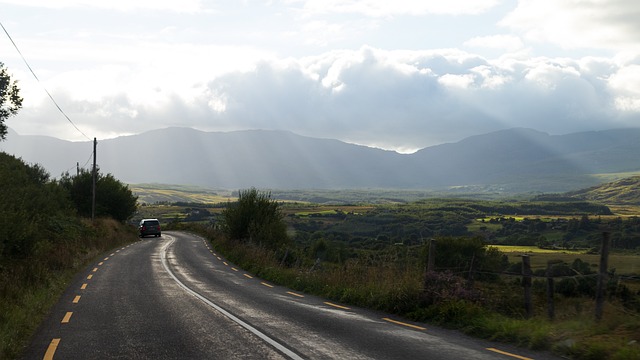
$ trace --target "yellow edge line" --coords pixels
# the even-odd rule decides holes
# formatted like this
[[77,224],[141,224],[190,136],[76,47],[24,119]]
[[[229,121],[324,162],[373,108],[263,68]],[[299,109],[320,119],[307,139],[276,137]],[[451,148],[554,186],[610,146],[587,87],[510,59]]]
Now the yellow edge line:
[[304,298],[304,295],[299,294],[289,291],[286,293],[297,297]]
[[62,321],[60,322],[64,324],[65,323],[69,323],[70,321],[70,319],[73,313],[71,312],[67,312],[64,317]]
[[55,353],[59,344],[61,339],[59,338],[53,338],[51,342],[47,349],[47,350],[43,358],[43,360],[52,360]]
[[526,357],[510,353],[493,348],[487,348],[487,350],[497,353],[501,354],[515,358],[523,360],[533,360],[533,359]]
[[275,286],[262,282],[261,283],[261,284],[267,287],[272,288]]
[[350,308],[348,307],[343,306],[335,304],[328,302],[324,302],[324,304],[334,307],[346,310],[350,310]]
[[412,328],[420,330],[426,330],[426,328],[410,324],[398,321],[388,318],[383,318],[383,320],[396,324]]

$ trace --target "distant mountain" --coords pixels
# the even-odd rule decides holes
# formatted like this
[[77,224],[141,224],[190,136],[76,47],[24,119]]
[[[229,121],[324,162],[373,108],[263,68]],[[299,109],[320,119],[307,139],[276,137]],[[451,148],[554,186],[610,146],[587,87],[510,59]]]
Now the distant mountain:
[[[361,189],[365,188],[446,190],[451,188],[459,192],[564,192],[596,185],[601,182],[593,174],[640,171],[640,129],[630,129],[587,132],[556,136],[529,129],[511,129],[470,137],[457,142],[425,148],[413,154],[404,154],[345,143],[335,140],[306,137],[283,131],[268,131],[204,132],[186,128],[168,128],[135,135],[99,141],[97,155],[99,167],[103,173],[110,173],[124,182],[179,184],[225,189],[238,189],[252,187],[278,189]],[[40,163],[55,177],[65,171],[74,172],[77,162],[88,167],[92,151],[92,142],[70,142],[43,136],[21,136],[10,130],[6,142],[0,143],[0,150],[22,157],[27,162]]]

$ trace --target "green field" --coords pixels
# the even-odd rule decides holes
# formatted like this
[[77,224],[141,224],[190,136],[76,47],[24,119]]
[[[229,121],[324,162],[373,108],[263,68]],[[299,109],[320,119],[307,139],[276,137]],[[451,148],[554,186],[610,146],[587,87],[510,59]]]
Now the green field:
[[[587,254],[585,250],[561,250],[541,249],[534,246],[518,246],[490,245],[497,248],[508,256],[510,262],[521,262],[521,256],[526,254],[530,256],[532,268],[546,268],[548,261],[555,260],[560,260],[566,263],[572,263],[575,259],[579,259],[590,264],[597,272],[597,267],[600,261],[600,255],[594,254]],[[640,255],[624,254],[610,254],[609,259],[609,269],[615,269],[617,274],[640,274]]]
[[132,184],[128,187],[138,198],[138,203],[143,204],[174,203],[178,202],[193,203],[212,204],[236,200],[231,191],[225,190],[214,190],[197,187],[172,185],[150,184]]

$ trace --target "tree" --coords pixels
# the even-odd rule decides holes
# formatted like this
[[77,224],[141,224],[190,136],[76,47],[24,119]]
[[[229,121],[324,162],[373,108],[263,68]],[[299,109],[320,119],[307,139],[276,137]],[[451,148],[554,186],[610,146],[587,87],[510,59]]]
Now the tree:
[[238,201],[229,203],[227,207],[223,212],[223,220],[222,229],[229,238],[237,240],[247,240],[254,243],[275,249],[289,241],[286,231],[286,224],[285,224],[277,202],[271,199],[270,193],[262,193],[254,188],[240,191]]
[[[137,198],[126,185],[117,180],[111,174],[103,175],[97,169],[96,190],[96,205],[95,212],[96,216],[107,216],[119,221],[126,221],[134,214],[137,208]],[[60,184],[68,193],[72,201],[76,206],[77,211],[80,216],[91,217],[92,211],[92,172],[87,170],[82,170],[79,175],[71,177],[67,172],[60,180]]]
[[[40,165],[30,165],[11,155],[0,152],[0,264],[3,258],[16,258],[25,257],[32,253],[37,242],[50,239],[56,231],[56,225],[63,219],[73,216],[73,206],[62,189],[54,183],[49,180],[49,175]],[[0,265],[0,273],[2,269],[2,265]]]
[[4,122],[11,116],[15,116],[22,106],[22,99],[19,94],[19,89],[16,81],[11,79],[4,64],[0,61],[0,142],[6,138],[7,131],[7,127]]

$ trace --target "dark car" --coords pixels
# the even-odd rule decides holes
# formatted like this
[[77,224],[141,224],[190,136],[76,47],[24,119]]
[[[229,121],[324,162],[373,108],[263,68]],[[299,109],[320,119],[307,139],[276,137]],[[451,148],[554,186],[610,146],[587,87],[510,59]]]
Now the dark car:
[[156,219],[142,219],[139,225],[139,236],[142,237],[149,235],[153,235],[157,237],[161,236],[161,227],[159,221]]

